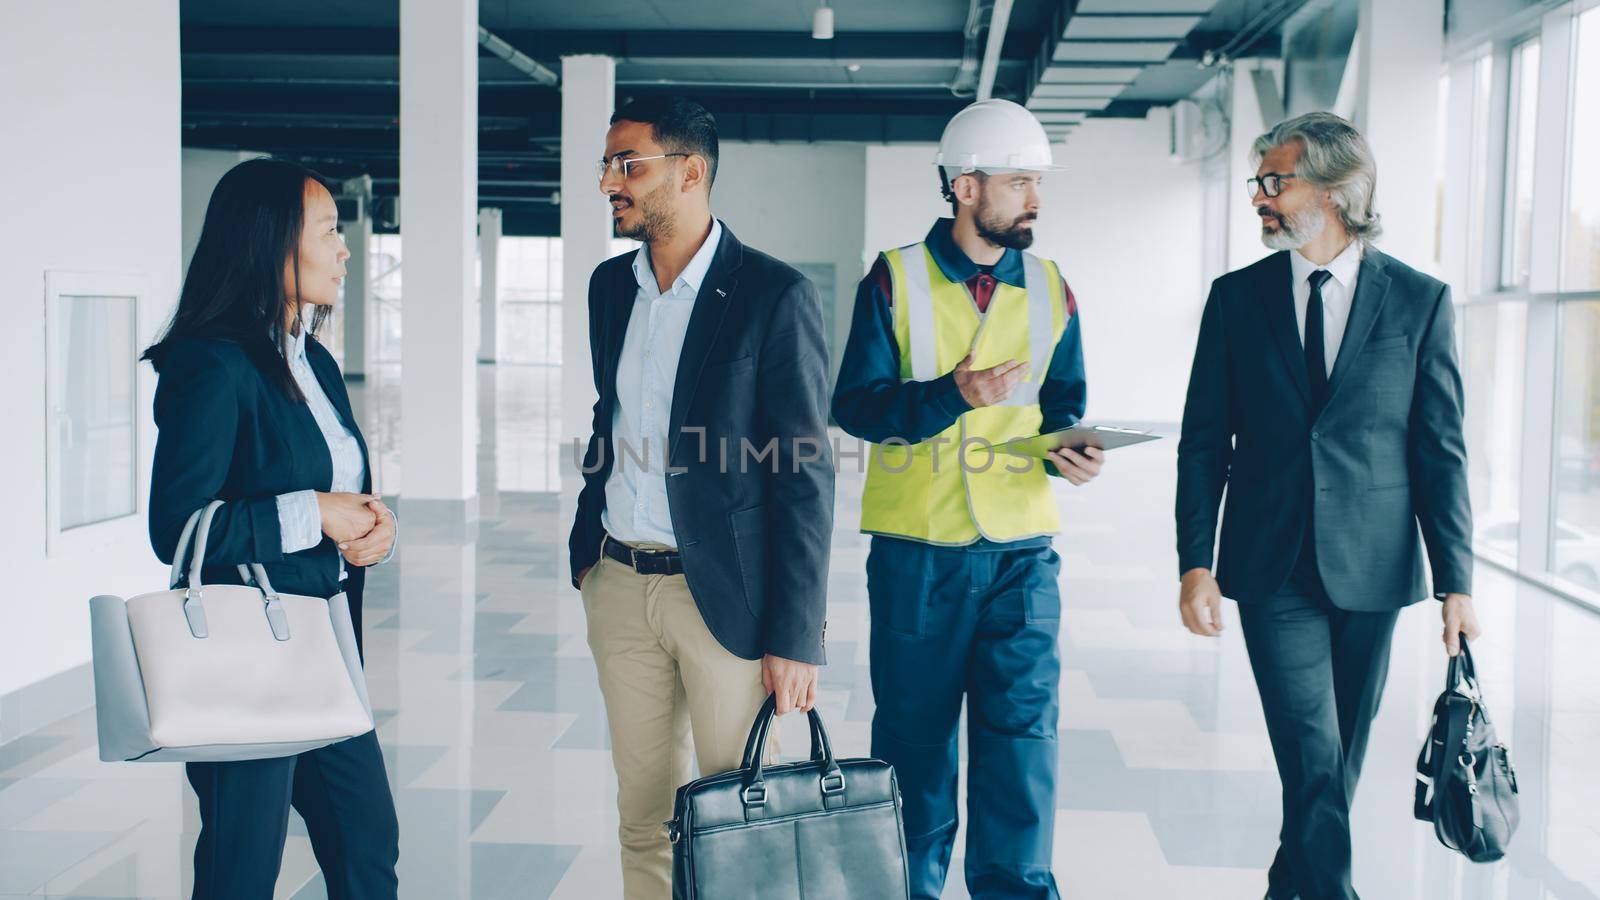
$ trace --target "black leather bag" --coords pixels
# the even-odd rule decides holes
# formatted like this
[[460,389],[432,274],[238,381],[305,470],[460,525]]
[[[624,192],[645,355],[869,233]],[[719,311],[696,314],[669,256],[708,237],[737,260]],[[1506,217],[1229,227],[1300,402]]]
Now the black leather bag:
[[877,759],[836,759],[819,714],[810,711],[811,755],[804,761],[765,767],[762,762],[775,711],[776,698],[769,696],[752,726],[740,769],[695,780],[677,790],[673,819],[666,824],[673,849],[673,897],[677,900],[721,900],[727,898],[774,900],[906,900],[909,891],[900,797],[893,767]]
[[1520,818],[1517,781],[1507,747],[1498,740],[1484,703],[1469,650],[1463,636],[1460,654],[1448,662],[1445,690],[1436,701],[1431,729],[1418,758],[1414,812],[1416,819],[1432,822],[1440,843],[1476,862],[1492,862],[1503,858]]

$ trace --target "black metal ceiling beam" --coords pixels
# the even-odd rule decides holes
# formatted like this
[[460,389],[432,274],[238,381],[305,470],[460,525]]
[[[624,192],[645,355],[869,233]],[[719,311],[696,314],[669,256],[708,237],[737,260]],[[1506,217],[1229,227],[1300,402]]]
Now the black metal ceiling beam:
[[[795,142],[828,141],[856,141],[874,143],[937,140],[949,118],[963,103],[957,98],[942,104],[931,104],[908,109],[906,105],[866,104],[859,110],[802,110],[748,103],[735,104],[730,109],[713,109],[723,140]],[[356,161],[397,160],[399,151],[397,132],[272,127],[262,128],[232,126],[184,128],[183,145],[188,146],[303,154]],[[549,131],[540,131],[534,136],[489,132],[479,134],[480,165],[486,167],[501,162],[528,164],[542,162],[555,163],[559,157],[548,148]]]
[[342,57],[392,57],[400,55],[399,28],[210,26],[185,25],[180,28],[180,51],[184,54],[218,54],[334,55]]
[[[495,33],[530,57],[552,64],[567,54],[600,54],[631,62],[782,65],[786,60],[807,63],[842,63],[854,61],[877,65],[940,65],[960,63],[965,42],[960,32],[868,32],[840,33],[831,41],[816,41],[805,32],[646,30],[642,31],[544,30],[502,30]],[[181,29],[181,49],[184,54],[398,57],[399,30],[380,28],[297,28],[229,26],[186,26]],[[1008,34],[1001,54],[1004,59],[1025,60],[1031,57],[1039,35],[1015,29]]]
[[1087,117],[1108,118],[1145,118],[1152,107],[1170,105],[1163,103],[1157,103],[1147,100],[1114,100],[1103,109],[1093,113],[1089,113]]
[[506,207],[502,212],[502,234],[506,236],[542,236],[551,237],[558,236],[560,232],[560,206],[552,204],[537,205],[526,204]]
[[[390,123],[399,123],[398,103],[365,103],[347,98],[320,96],[316,90],[268,93],[185,89],[182,112],[185,125],[207,123],[278,127],[284,124],[316,123],[311,128],[392,130]],[[946,92],[834,94],[800,91],[757,94],[710,91],[664,85],[618,90],[618,104],[630,98],[661,93],[687,93],[701,102],[716,116],[750,112],[809,114],[831,113],[885,115],[926,113],[952,115],[969,101]],[[480,132],[523,130],[545,136],[560,134],[559,99],[484,94],[479,95]]]
[[[1207,51],[1217,51],[1236,38],[1236,33],[1228,31],[1203,31],[1197,30],[1190,33],[1173,51],[1170,60],[1200,60]],[[1281,29],[1264,33],[1235,52],[1232,58],[1277,57],[1281,56]]]

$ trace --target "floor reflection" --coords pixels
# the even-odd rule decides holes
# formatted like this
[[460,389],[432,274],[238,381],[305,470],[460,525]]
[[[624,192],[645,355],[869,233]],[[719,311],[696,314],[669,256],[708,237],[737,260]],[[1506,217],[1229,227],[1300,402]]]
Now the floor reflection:
[[[578,596],[567,584],[563,549],[573,500],[560,481],[572,449],[560,441],[557,370],[543,367],[480,367],[480,522],[469,528],[401,513],[403,544],[394,562],[371,573],[366,620],[367,669],[402,825],[402,889],[407,898],[600,898],[620,895],[609,746]],[[1260,897],[1278,826],[1276,777],[1237,624],[1215,643],[1191,637],[1177,625],[1172,544],[1173,441],[1115,453],[1101,481],[1084,489],[1059,488],[1068,526],[1056,545],[1064,560],[1062,767],[1056,858],[1063,892],[1072,898]],[[1593,653],[1600,644],[1600,617],[1482,565],[1477,596],[1488,634],[1475,649],[1496,725],[1515,750],[1524,820],[1507,861],[1475,867],[1446,852],[1410,812],[1414,759],[1443,670],[1436,604],[1414,606],[1401,617],[1388,690],[1355,809],[1357,886],[1365,898],[1564,900],[1600,897],[1600,794],[1586,749],[1600,742],[1600,701]],[[0,747],[0,896],[176,897],[185,895],[197,816],[175,765],[103,765],[96,760],[90,711]],[[840,480],[830,600],[830,663],[820,698],[837,746],[850,755],[866,754],[872,703],[866,672],[865,539],[854,533],[861,477],[851,460]],[[400,493],[398,370],[382,368],[354,391],[379,462],[382,491]],[[281,899],[326,897],[303,832],[295,822],[277,894]],[[785,723],[785,746],[803,747],[798,721]],[[967,896],[956,882],[946,896]]]

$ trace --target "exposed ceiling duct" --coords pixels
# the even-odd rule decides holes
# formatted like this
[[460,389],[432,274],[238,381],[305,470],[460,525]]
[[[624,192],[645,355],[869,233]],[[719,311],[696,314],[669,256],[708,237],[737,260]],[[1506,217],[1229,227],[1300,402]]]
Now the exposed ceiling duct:
[[977,100],[987,100],[992,96],[995,79],[1014,0],[995,0],[990,16],[987,39],[980,71],[977,90]]
[[556,73],[520,51],[482,26],[478,27],[479,44],[486,50],[539,83],[548,86],[556,86],[560,81]]
[[979,59],[978,38],[981,33],[985,13],[992,8],[992,3],[985,0],[970,0],[969,10],[963,29],[964,46],[962,59],[956,75],[949,86],[950,92],[958,96],[969,97],[976,93]]

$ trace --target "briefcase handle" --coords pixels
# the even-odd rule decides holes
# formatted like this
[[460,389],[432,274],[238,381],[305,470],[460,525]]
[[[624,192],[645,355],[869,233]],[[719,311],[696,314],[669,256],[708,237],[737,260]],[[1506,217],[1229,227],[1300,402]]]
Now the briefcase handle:
[[[742,797],[746,806],[761,806],[765,804],[764,761],[766,744],[776,712],[776,695],[770,694],[758,712],[748,737],[741,768],[745,773]],[[808,711],[811,738],[811,760],[824,763],[819,783],[822,794],[826,796],[842,793],[845,786],[844,778],[834,755],[831,743],[819,713],[814,708]]]
[[1460,651],[1457,656],[1450,658],[1447,665],[1446,682],[1445,688],[1447,692],[1460,692],[1481,700],[1481,694],[1473,660],[1465,636],[1461,635],[1459,639]]
[[[775,697],[770,694],[768,699],[758,714],[752,726],[742,758],[741,769],[750,769],[757,752],[758,740],[764,749],[766,733],[775,717]],[[814,761],[823,761],[832,756],[831,741],[822,725],[820,715],[813,710],[808,713],[808,723],[811,736],[811,749],[810,758]]]

